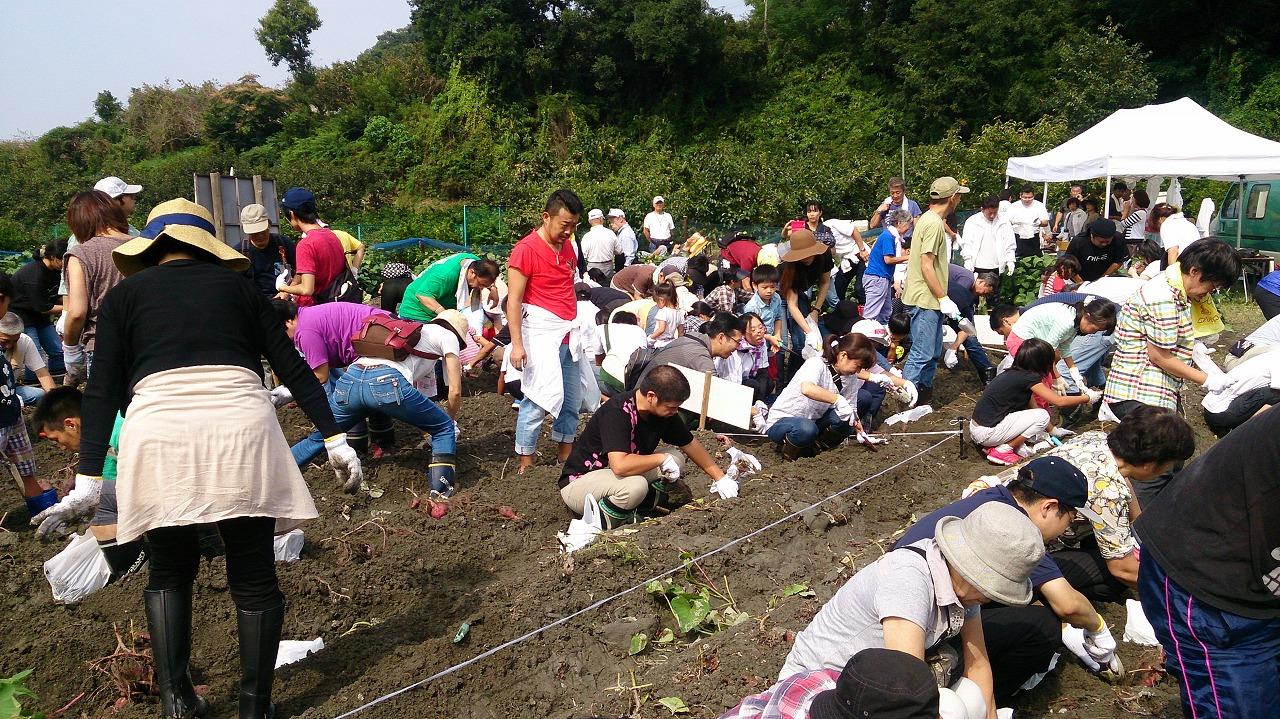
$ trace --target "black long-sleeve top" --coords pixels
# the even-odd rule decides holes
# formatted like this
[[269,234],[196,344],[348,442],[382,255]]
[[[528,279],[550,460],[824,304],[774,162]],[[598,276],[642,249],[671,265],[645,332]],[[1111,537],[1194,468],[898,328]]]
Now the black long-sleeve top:
[[20,317],[26,326],[41,327],[51,324],[50,313],[59,300],[58,291],[61,274],[58,270],[51,270],[38,259],[27,263],[17,270],[12,277],[15,293],[10,309]]
[[260,357],[265,356],[308,417],[326,438],[339,432],[321,385],[294,347],[268,303],[253,284],[242,275],[218,265],[196,260],[180,260],[150,267],[124,279],[106,294],[98,315],[98,334],[92,369],[83,404],[79,473],[100,477],[116,412],[126,412],[135,383],[150,374],[179,368],[212,365],[239,366],[262,375]]

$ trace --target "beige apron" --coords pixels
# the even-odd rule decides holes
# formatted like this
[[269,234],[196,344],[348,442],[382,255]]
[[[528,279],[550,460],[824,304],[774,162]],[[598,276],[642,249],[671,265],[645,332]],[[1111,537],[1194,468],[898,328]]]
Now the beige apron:
[[240,366],[196,366],[158,372],[138,381],[121,430],[116,487],[119,508],[118,541],[123,544],[154,528],[214,522],[234,517],[265,516],[276,518],[276,532],[285,531],[319,515],[308,489],[291,455],[268,392],[254,372]]

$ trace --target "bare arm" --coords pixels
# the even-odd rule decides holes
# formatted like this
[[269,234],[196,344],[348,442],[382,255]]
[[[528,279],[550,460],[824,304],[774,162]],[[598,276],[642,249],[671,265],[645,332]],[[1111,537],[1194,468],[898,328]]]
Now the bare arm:
[[63,343],[69,346],[79,345],[81,341],[81,336],[87,320],[89,305],[87,291],[87,280],[83,265],[77,257],[68,255],[66,269],[68,292],[64,302],[66,316],[65,321]]
[[724,476],[723,472],[715,463],[713,459],[702,445],[695,439],[693,442],[680,448],[682,452],[700,468],[705,472],[712,481],[717,481]]
[[463,373],[461,363],[457,354],[450,353],[445,356],[445,372],[448,389],[447,404],[447,411],[450,417],[456,420],[459,414],[462,394],[462,377]]
[[1033,394],[1046,402],[1052,406],[1061,408],[1090,403],[1090,398],[1086,395],[1059,395],[1053,389],[1049,387],[1043,382],[1039,382],[1031,388]]
[[1107,559],[1106,564],[1109,572],[1114,578],[1130,587],[1136,587],[1139,565],[1137,553],[1132,551],[1123,557],[1116,559]]
[[315,291],[315,276],[312,274],[300,274],[295,277],[293,282],[286,286],[281,291],[282,294],[303,296],[312,296]]
[[42,367],[34,373],[40,385],[45,391],[52,391],[56,386],[50,373],[47,367]]
[[925,253],[921,260],[921,271],[926,284],[933,296],[939,299],[945,297],[946,293],[936,272],[933,262],[931,258],[935,257],[934,253]]
[[800,327],[803,332],[807,333],[809,329],[807,318],[802,314],[798,305],[798,293],[794,290],[788,290],[785,298],[788,312],[790,316]]
[[[813,304],[819,307],[823,306],[826,300],[830,286],[832,282],[832,273],[829,271],[822,274],[819,280],[817,293],[814,297],[819,299]],[[815,308],[814,313],[818,312]]]
[[317,380],[321,385],[325,385],[328,381],[330,373],[330,368],[327,362],[312,368],[312,370]]
[[518,370],[523,370],[526,355],[523,344],[522,331],[523,298],[527,285],[527,277],[513,266],[508,271],[508,290],[506,312],[506,319],[510,330],[511,340],[508,346],[508,357],[512,366]]
[[610,470],[619,477],[635,476],[642,475],[661,466],[666,456],[663,452],[649,455],[634,454],[623,452],[608,452],[608,465]]
[[437,315],[441,313],[446,309],[438,302],[433,298],[429,296],[421,294],[415,294],[415,296],[422,305]]
[[994,682],[980,617],[967,618],[961,629],[960,638],[962,645],[962,661],[964,668],[963,676],[974,682],[981,690],[987,706],[987,719],[995,719],[997,710],[994,694]]
[[885,648],[905,652],[923,661],[925,651],[924,642],[925,638],[924,631],[921,627],[910,621],[899,617],[887,617],[881,621],[885,644]]
[[663,320],[657,320],[655,323],[655,329],[648,339],[655,340],[661,336],[665,332],[667,323]]
[[1098,628],[1101,618],[1088,599],[1070,585],[1066,579],[1059,577],[1040,586],[1040,591],[1051,608],[1058,617],[1076,627],[1092,631]]

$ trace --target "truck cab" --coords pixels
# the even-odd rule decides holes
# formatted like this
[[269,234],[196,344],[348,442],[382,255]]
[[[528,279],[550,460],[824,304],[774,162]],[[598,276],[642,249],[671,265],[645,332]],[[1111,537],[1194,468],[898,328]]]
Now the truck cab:
[[1231,185],[1211,226],[1212,234],[1234,245],[1239,230],[1241,241],[1240,247],[1254,249],[1280,259],[1280,179],[1243,182],[1244,212],[1241,220],[1241,183]]

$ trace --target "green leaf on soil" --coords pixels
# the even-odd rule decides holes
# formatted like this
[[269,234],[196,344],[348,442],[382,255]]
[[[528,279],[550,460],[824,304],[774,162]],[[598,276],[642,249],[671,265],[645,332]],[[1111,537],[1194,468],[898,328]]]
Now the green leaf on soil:
[[654,641],[658,644],[668,644],[674,642],[675,638],[674,633],[670,628],[664,628],[658,637]]
[[644,632],[633,635],[630,640],[629,656],[633,656],[641,653],[647,648],[649,641],[648,635]]
[[658,700],[658,703],[667,709],[672,715],[685,714],[690,712],[689,708],[681,698],[677,697],[665,697]]
[[750,615],[746,612],[737,610],[732,607],[726,607],[722,613],[724,620],[724,626],[731,627],[739,625],[750,619]]
[[460,643],[468,636],[471,626],[471,622],[463,622],[460,626],[452,640],[454,644]]
[[711,610],[711,604],[709,598],[700,594],[681,593],[670,600],[671,609],[677,620],[680,634],[686,634],[700,626],[706,621]]
[[37,698],[24,684],[24,680],[31,674],[32,670],[28,669],[11,677],[0,679],[0,717],[28,717],[32,715],[23,711],[20,699],[24,697]]
[[645,585],[645,591],[651,594],[660,595],[665,594],[670,585],[669,580],[654,580]]
[[807,582],[792,583],[783,588],[782,595],[784,597],[799,596],[806,597],[815,596],[814,592],[809,590],[809,586]]

